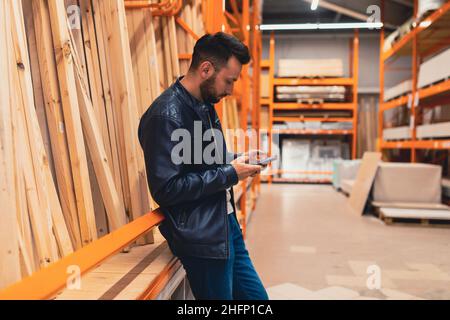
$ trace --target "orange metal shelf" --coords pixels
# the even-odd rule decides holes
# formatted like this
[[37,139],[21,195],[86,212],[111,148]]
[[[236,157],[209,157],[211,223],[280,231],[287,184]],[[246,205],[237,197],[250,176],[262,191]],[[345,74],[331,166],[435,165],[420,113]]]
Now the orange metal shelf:
[[398,98],[391,100],[390,101],[381,103],[381,111],[385,111],[391,109],[401,106],[406,105],[408,102],[409,96],[411,95],[407,94],[409,95],[402,96]]
[[429,98],[430,97],[438,95],[444,93],[450,93],[450,79],[445,81],[444,81],[426,88],[420,89],[418,90],[419,94],[419,99]]
[[0,290],[0,300],[20,300],[24,299],[29,300],[36,300],[51,299],[62,289],[66,286],[68,277],[67,269],[71,266],[79,266],[80,276],[85,274],[110,257],[149,231],[164,220],[164,216],[159,209],[144,215],[82,248],[58,261],[53,263],[18,282],[6,288]]
[[270,61],[268,60],[261,60],[261,68],[266,68],[264,69],[270,68]]
[[273,117],[274,122],[278,121],[295,122],[318,122],[316,121],[325,122],[352,122],[354,118],[306,118],[299,116],[301,117]]
[[[446,103],[450,102],[450,79],[421,89],[417,88],[419,68],[420,63],[426,57],[444,48],[450,46],[450,1],[448,0],[442,7],[431,14],[426,18],[415,28],[394,45],[389,51],[383,53],[384,41],[384,29],[381,30],[380,37],[380,100],[382,101],[384,93],[384,83],[385,71],[387,70],[386,61],[394,56],[407,55],[411,57],[412,66],[411,70],[412,88],[412,93],[382,104],[381,102],[378,120],[379,143],[378,150],[389,149],[411,149],[411,161],[415,162],[417,158],[416,150],[423,149],[437,150],[442,149],[450,149],[450,140],[417,140],[416,131],[420,116],[420,109],[425,108],[432,107],[438,104]],[[384,119],[383,115],[384,111],[404,105],[412,104],[412,98],[418,97],[418,104],[415,108],[411,108],[410,113],[412,123],[412,139],[405,141],[382,141],[381,137],[384,127]],[[417,17],[418,7],[417,1],[415,1],[414,8],[414,16]],[[382,14],[384,14],[384,8],[382,8]]]
[[354,84],[354,78],[273,78],[273,85],[328,85],[326,86],[335,85],[347,85],[349,86]]
[[276,110],[302,110],[300,109],[309,110],[313,109],[332,110],[354,110],[357,106],[353,103],[333,103],[311,104],[302,103],[288,102],[278,102],[273,104],[273,109]]
[[329,184],[333,181],[330,179],[310,179],[290,178],[285,178],[273,177],[272,176],[271,181],[277,183],[302,183],[321,184]]
[[270,99],[268,98],[260,98],[260,104],[267,105],[271,104],[270,103]]
[[298,170],[290,170],[276,169],[272,169],[274,170],[270,170],[264,173],[264,175],[271,175],[287,173],[300,174],[323,175],[331,175],[334,173],[331,171],[318,171]]
[[437,150],[450,149],[450,140],[418,140],[416,141],[407,140],[403,141],[382,141],[380,147],[383,149],[424,149]]
[[[355,30],[354,35],[349,42],[349,70],[350,77],[338,78],[325,78],[275,77],[274,71],[275,67],[275,33],[271,32],[270,38],[269,59],[262,62],[262,68],[268,69],[269,75],[269,99],[260,99],[260,102],[268,102],[269,108],[269,124],[267,130],[261,130],[260,133],[268,131],[268,149],[270,154],[272,146],[272,134],[315,135],[328,135],[332,136],[347,135],[351,136],[351,154],[353,159],[356,159],[358,103],[358,94],[359,46],[359,31]],[[338,85],[351,87],[351,102],[335,103],[310,103],[288,102],[274,102],[274,88],[281,85],[292,86],[329,86]],[[353,130],[335,130],[285,129],[279,130],[273,129],[273,124],[278,121],[303,121],[340,122],[353,122]],[[298,111],[303,110],[352,110],[352,117],[346,118],[309,118],[278,116],[273,115],[276,110],[294,110]],[[281,179],[268,175],[267,180],[270,184],[272,181],[285,182],[330,183],[330,180],[288,179]],[[260,178],[266,179],[265,175]]]
[[[412,48],[412,40],[418,36],[421,47],[418,55],[425,56],[431,54],[440,48],[441,44],[445,43],[449,36],[449,33],[444,31],[446,30],[450,24],[450,1],[447,1],[442,7],[434,12],[415,28],[407,34],[390,49],[382,54],[381,58],[385,61],[396,54],[403,55],[407,55],[411,54]],[[426,24],[430,24],[426,27],[424,25]]]
[[318,130],[312,129],[284,129],[276,130],[278,129],[274,129],[272,130],[276,133],[283,134],[304,135],[351,135],[353,134],[353,130],[328,130],[316,129]]

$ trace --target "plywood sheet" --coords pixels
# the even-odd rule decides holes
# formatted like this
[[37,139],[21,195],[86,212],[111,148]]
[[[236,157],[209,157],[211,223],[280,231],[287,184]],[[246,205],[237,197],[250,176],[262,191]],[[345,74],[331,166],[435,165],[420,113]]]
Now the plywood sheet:
[[356,180],[349,198],[349,203],[353,210],[355,214],[361,215],[362,214],[370,191],[381,159],[381,153],[373,152],[366,152],[363,157],[360,169],[359,169]]

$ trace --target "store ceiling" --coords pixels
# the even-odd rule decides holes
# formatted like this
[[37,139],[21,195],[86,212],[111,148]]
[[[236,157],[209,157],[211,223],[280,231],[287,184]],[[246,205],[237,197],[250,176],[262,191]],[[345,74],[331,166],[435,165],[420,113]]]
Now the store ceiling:
[[[348,22],[361,22],[362,15],[368,16],[367,10],[370,5],[381,5],[381,0],[320,0],[318,9],[312,12],[311,5],[307,0],[263,0],[263,24],[294,23],[325,23]],[[413,0],[385,0],[385,20],[387,28],[393,29],[399,26],[413,15]],[[322,8],[329,3],[328,7],[333,7],[333,9],[327,8]]]

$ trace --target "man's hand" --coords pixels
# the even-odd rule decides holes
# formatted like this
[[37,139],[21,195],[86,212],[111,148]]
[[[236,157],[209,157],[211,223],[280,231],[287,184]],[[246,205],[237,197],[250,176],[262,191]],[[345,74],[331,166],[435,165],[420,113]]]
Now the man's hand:
[[242,155],[236,159],[231,162],[232,167],[233,166],[237,173],[239,180],[240,181],[245,179],[249,177],[252,177],[260,173],[262,166],[250,164],[246,163],[250,160],[248,155]]

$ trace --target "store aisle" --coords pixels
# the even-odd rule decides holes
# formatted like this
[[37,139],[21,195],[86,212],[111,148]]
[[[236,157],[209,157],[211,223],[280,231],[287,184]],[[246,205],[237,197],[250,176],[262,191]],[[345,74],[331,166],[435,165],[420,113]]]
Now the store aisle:
[[[389,298],[406,299],[420,298],[429,299],[450,299],[450,230],[443,228],[427,228],[403,226],[387,226],[374,217],[364,217],[353,215],[347,204],[347,198],[334,190],[331,186],[323,185],[263,184],[258,202],[247,229],[247,245],[255,265],[272,298],[291,298],[295,299],[314,298],[326,298],[359,299],[372,298],[385,299]],[[381,288],[377,290],[378,280],[381,280]]]

